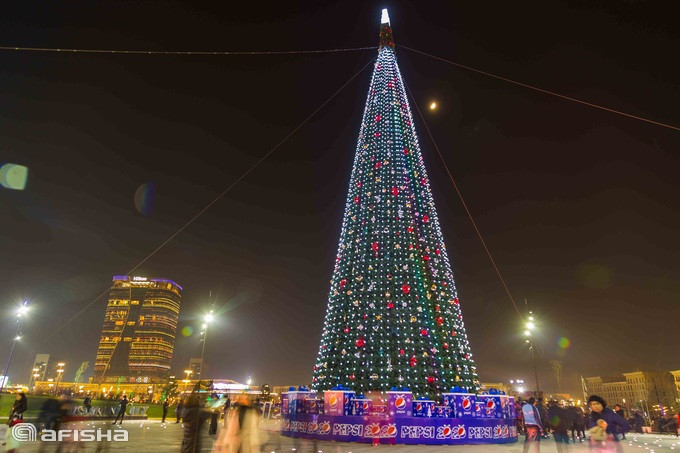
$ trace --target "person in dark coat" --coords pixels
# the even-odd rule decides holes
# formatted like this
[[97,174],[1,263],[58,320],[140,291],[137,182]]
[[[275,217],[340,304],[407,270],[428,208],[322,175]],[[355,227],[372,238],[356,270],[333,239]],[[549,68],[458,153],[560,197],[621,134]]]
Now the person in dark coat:
[[643,432],[642,428],[644,425],[644,420],[640,413],[636,411],[631,418],[631,423],[632,428],[636,433],[643,434]]
[[181,419],[183,419],[185,410],[184,400],[180,400],[180,401],[176,407],[176,424],[180,423]]
[[548,421],[550,428],[552,431],[558,453],[566,451],[569,441],[567,430],[567,417],[568,419],[567,411],[559,405],[556,401],[552,401],[547,413]]
[[210,418],[209,433],[211,435],[213,435],[217,433],[218,422],[219,416],[220,415],[218,409],[213,409],[210,414]]
[[[625,419],[625,415],[624,411],[620,405],[619,404],[615,404],[614,408],[614,412],[622,418]],[[622,432],[618,434],[621,436],[621,440],[625,440],[626,439],[625,434],[625,432]]]
[[115,426],[115,424],[119,419],[120,417],[120,421],[119,425],[123,425],[122,424],[128,403],[129,402],[126,395],[123,395],[123,398],[120,400],[119,405],[119,410],[113,423]]
[[8,423],[9,423],[15,418],[19,419],[23,419],[23,413],[28,409],[27,400],[26,396],[24,392],[17,393],[16,399],[10,411]]
[[588,402],[591,412],[588,422],[588,426],[591,431],[591,442],[594,443],[600,441],[595,438],[593,428],[598,427],[604,429],[606,433],[606,440],[610,440],[615,442],[617,451],[622,452],[623,450],[619,443],[617,434],[621,432],[627,432],[631,428],[627,421],[619,416],[611,409],[606,406],[606,402],[600,397],[596,395],[590,395]]
[[162,419],[161,423],[165,423],[166,418],[169,408],[169,402],[167,398],[166,398],[163,404],[162,409]]
[[86,411],[86,414],[89,414],[91,410],[92,405],[91,404],[91,398],[88,396],[86,396],[83,401],[83,404]]
[[201,428],[205,420],[204,412],[201,410],[199,398],[196,394],[189,397],[189,398],[185,407],[185,412],[183,416],[183,432],[184,430],[183,440],[181,446],[181,453],[197,453],[201,452],[202,439],[201,436]]
[[581,407],[575,407],[574,414],[572,429],[572,439],[575,443],[575,440],[574,432],[576,432],[576,436],[578,436],[580,442],[583,442],[585,439],[585,418],[583,410]]
[[542,426],[545,438],[550,431],[550,426],[548,420],[547,408],[544,404],[544,401],[542,397],[538,397],[536,407],[538,411],[541,418]]

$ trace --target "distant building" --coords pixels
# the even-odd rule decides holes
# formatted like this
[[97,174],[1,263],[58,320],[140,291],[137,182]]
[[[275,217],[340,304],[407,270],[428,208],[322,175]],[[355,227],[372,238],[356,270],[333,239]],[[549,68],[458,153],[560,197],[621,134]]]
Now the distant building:
[[675,371],[670,371],[671,375],[672,375],[674,384],[676,389],[676,402],[680,402],[680,370],[673,370]]
[[[59,364],[65,364],[64,360],[52,359],[47,362],[45,374],[45,380],[57,380],[59,374],[57,370],[61,369],[65,369],[64,367],[60,367]],[[63,376],[60,378],[63,379]]]
[[146,383],[161,383],[166,381],[169,375],[177,327],[182,288],[176,283],[166,279],[123,276],[114,276],[107,307],[94,369],[93,383],[121,383],[125,382]]
[[588,395],[595,394],[601,396],[607,403],[611,407],[618,404],[629,409],[638,408],[646,412],[659,412],[663,407],[663,411],[674,410],[677,402],[677,390],[674,384],[672,375],[668,372],[658,372],[636,371],[612,377],[589,377],[585,378]]
[[204,362],[201,368],[201,358],[190,358],[189,365],[187,369],[192,371],[191,376],[196,380],[199,376],[199,372],[201,374],[201,378],[204,379],[208,377],[208,369],[209,369],[208,365]]
[[50,354],[36,354],[29,381],[34,381],[38,380],[40,381],[44,381],[48,378],[46,376],[49,362]]

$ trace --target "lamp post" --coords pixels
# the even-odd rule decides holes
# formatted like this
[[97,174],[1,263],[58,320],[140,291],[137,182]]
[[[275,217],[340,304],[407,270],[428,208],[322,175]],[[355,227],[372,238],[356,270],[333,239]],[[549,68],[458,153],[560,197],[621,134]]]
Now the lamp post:
[[215,319],[212,308],[204,317],[204,321],[202,325],[202,340],[201,358],[197,377],[198,381],[198,391],[200,392],[201,381],[201,377],[204,359],[204,354],[207,335],[208,325]]
[[17,329],[12,344],[10,351],[9,357],[2,375],[2,379],[0,385],[0,394],[1,394],[6,382],[8,381],[8,376],[7,376],[13,355],[16,343],[21,339],[21,329],[24,317],[24,315],[28,312],[29,308],[28,304],[28,300],[24,300],[22,304],[18,308],[16,316]]
[[529,343],[531,352],[534,370],[536,387],[536,393],[538,394],[540,391],[537,369],[535,351],[535,343],[532,336],[532,332],[535,328],[534,319],[532,312],[530,310],[528,320],[525,326],[525,330],[524,334],[526,338],[526,343]]
[[61,381],[64,370],[65,363],[61,362],[57,364],[58,367],[56,371],[57,371],[57,379],[55,383],[55,397],[58,393],[58,389],[60,381]]
[[190,375],[193,374],[193,370],[188,369],[184,371],[186,374],[186,379],[184,380],[185,384],[185,393],[187,392],[189,383],[190,381]]

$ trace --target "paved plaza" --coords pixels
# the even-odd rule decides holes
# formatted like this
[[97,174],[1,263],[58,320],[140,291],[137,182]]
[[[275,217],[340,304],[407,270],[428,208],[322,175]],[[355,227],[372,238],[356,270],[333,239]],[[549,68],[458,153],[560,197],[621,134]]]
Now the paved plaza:
[[[438,452],[456,450],[465,453],[492,452],[517,453],[522,452],[522,437],[519,443],[504,445],[482,445],[456,446],[382,445],[377,447],[367,444],[324,442],[314,442],[307,440],[294,439],[281,436],[277,433],[278,422],[265,422],[262,431],[264,442],[261,452],[268,453],[361,453],[385,449],[391,453]],[[73,443],[62,446],[61,452],[179,452],[182,439],[182,424],[169,423],[163,426],[158,419],[138,422],[128,421],[122,425],[129,432],[129,441],[104,445],[88,442]],[[624,451],[643,453],[680,451],[680,439],[667,435],[629,435],[628,441],[623,443]],[[30,442],[21,446],[20,453],[53,452],[57,450],[57,444]],[[207,424],[203,439],[202,452],[212,452],[213,436],[207,436]],[[541,443],[541,452],[556,452],[555,443],[551,438]],[[569,451],[574,453],[594,451],[588,448],[587,443],[570,445]],[[89,423],[89,427],[104,429],[110,427],[108,422]],[[3,425],[2,438],[6,435],[6,425]]]

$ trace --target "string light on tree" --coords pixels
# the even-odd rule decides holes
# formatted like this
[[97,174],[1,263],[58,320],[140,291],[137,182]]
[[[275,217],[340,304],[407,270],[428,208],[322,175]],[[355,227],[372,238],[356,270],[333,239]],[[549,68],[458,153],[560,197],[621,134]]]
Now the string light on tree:
[[393,387],[408,386],[416,395],[431,396],[458,385],[474,392],[479,384],[463,321],[457,292],[403,82],[397,63],[388,14],[383,11],[379,51],[370,84],[359,135],[347,198],[320,346],[313,373],[313,388],[323,390],[342,384],[359,392],[388,390]]

